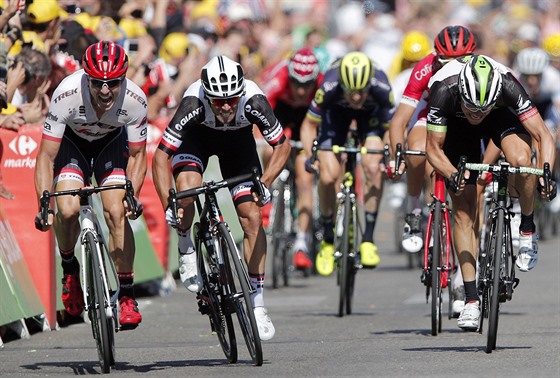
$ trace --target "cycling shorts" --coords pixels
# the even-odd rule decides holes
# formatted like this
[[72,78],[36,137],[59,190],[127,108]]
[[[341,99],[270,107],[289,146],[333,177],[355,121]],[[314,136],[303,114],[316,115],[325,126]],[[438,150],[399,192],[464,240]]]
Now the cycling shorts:
[[[172,157],[172,168],[175,178],[182,172],[197,172],[202,175],[206,169],[210,157],[214,155],[218,158],[221,174],[224,179],[251,173],[254,166],[261,172],[260,160],[257,153],[255,140],[251,128],[247,127],[236,130],[221,131],[202,125],[188,127],[183,136],[183,142],[177,152]],[[234,187],[229,187],[231,193],[234,200],[235,205],[253,200],[250,190],[253,182],[247,182]]]
[[128,161],[128,140],[125,128],[119,128],[99,140],[89,141],[79,137],[67,126],[61,142],[60,148],[54,162],[55,182],[70,180],[79,181],[83,185],[91,185],[91,177],[94,176],[97,184],[102,185],[124,183],[126,179],[126,169]]

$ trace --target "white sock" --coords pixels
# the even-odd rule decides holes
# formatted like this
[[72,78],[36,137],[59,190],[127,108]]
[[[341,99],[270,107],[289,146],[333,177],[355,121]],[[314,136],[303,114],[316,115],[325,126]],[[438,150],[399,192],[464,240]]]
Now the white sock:
[[252,287],[257,291],[251,295],[252,307],[260,307],[264,306],[264,274],[259,274],[255,275],[253,274],[249,274],[250,279]]
[[407,208],[407,213],[409,214],[411,213],[415,215],[420,215],[422,211],[422,200],[420,199],[420,195],[416,196],[414,196],[408,195]]
[[194,245],[191,238],[190,233],[190,229],[189,229],[185,231],[181,230],[177,230],[178,242],[178,250],[180,255],[193,253],[194,251]]

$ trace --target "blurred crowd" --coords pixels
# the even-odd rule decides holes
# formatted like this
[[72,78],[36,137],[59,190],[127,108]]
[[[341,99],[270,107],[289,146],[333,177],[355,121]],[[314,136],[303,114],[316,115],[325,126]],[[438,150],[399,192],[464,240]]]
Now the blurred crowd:
[[72,0],[0,0],[0,28],[2,32],[0,42],[0,85],[1,127],[16,130],[23,124],[43,123],[52,92],[64,77],[80,68],[82,54],[88,45],[98,40],[112,40],[122,45],[129,54],[130,62],[127,77],[137,83],[148,95],[148,120],[172,116],[186,88],[199,77],[201,67],[212,57],[219,54],[228,56],[242,64],[248,78],[259,83],[261,73],[302,47],[312,48],[319,60],[323,71],[335,59],[352,50],[362,50],[395,80],[399,73],[433,50],[433,37],[446,25],[461,24],[471,29],[477,37],[477,52],[488,55],[513,68],[517,54],[527,47],[540,47],[548,54],[550,67],[560,71],[560,2],[556,0],[371,0],[359,1],[323,0]]

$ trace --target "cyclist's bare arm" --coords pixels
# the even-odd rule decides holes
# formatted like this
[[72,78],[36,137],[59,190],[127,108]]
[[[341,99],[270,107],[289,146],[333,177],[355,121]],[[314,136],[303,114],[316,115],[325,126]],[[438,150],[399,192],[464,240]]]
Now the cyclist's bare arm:
[[172,157],[160,149],[157,149],[152,160],[152,174],[155,187],[163,207],[163,210],[166,211],[168,204],[169,189],[173,188],[173,176],[172,178],[170,159]]
[[51,190],[53,179],[54,162],[60,148],[60,141],[54,141],[46,139],[42,139],[39,149],[36,161],[35,176],[34,176],[37,198],[40,199],[44,190]]
[[312,153],[312,147],[314,139],[317,137],[317,132],[320,122],[308,116],[306,116],[303,121],[301,127],[300,133],[300,137],[306,157],[311,157]]
[[[553,137],[547,128],[541,116],[539,114],[522,121],[522,124],[533,139],[538,147],[537,156],[537,168],[543,168],[544,163],[547,162],[553,167],[554,166],[556,151]],[[540,178],[538,179],[542,181],[544,179]]]
[[[443,149],[444,141],[445,143],[446,132],[439,132],[430,130],[430,124],[428,127],[426,145],[426,155],[429,162],[436,170],[446,178],[450,178],[452,174],[457,172],[457,168],[453,166],[445,154]],[[464,179],[468,179],[470,174],[466,170]]]
[[285,139],[283,143],[274,146],[272,154],[260,180],[266,187],[270,187],[272,183],[280,173],[284,167],[290,155],[291,148],[289,140]]
[[132,183],[134,190],[135,196],[138,197],[144,181],[146,175],[147,169],[147,164],[146,143],[140,144],[129,144],[129,157],[126,171],[127,177]]
[[407,125],[410,120],[416,109],[416,108],[410,105],[404,103],[400,103],[390,123],[389,130],[390,144],[392,152],[396,151],[396,146],[399,142],[404,148],[405,144],[405,133]]

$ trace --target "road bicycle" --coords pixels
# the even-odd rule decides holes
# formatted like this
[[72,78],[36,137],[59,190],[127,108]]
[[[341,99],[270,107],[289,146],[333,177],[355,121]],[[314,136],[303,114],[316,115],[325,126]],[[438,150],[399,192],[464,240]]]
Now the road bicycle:
[[317,160],[317,151],[330,151],[336,154],[345,154],[345,167],[343,177],[337,197],[336,216],[334,226],[334,253],[337,275],[337,284],[339,288],[338,316],[343,317],[345,313],[349,316],[352,312],[352,303],[356,273],[362,266],[359,260],[359,239],[363,232],[362,227],[361,213],[357,199],[356,186],[356,171],[359,154],[380,154],[384,156],[384,160],[387,165],[389,155],[388,146],[382,150],[368,149],[364,147],[358,147],[358,138],[356,129],[351,129],[345,145],[343,146],[335,145],[328,147],[319,146],[316,139],[313,144],[311,161]]
[[42,223],[47,224],[50,202],[51,198],[62,196],[78,196],[80,203],[79,222],[81,229],[79,240],[81,245],[81,279],[84,297],[84,309],[91,323],[93,338],[95,338],[100,366],[103,373],[110,373],[110,367],[115,365],[115,333],[120,330],[117,301],[120,288],[115,265],[108,252],[107,245],[101,228],[93,207],[92,195],[109,190],[124,190],[126,200],[136,217],[141,216],[141,210],[136,208],[136,202],[134,198],[134,191],[131,183],[128,179],[125,184],[111,185],[50,192],[45,189],[40,200]]
[[202,281],[202,287],[197,296],[200,312],[209,316],[212,331],[216,333],[224,354],[230,363],[237,363],[238,355],[236,339],[232,318],[234,312],[237,316],[240,327],[253,363],[257,366],[261,366],[263,362],[262,348],[255,316],[252,307],[251,296],[254,292],[246,267],[232,235],[228,224],[223,218],[216,195],[217,191],[226,187],[231,188],[241,183],[253,183],[256,192],[262,196],[264,192],[258,171],[254,168],[251,174],[242,175],[216,182],[212,181],[204,182],[201,186],[178,192],[174,189],[170,189],[168,202],[174,216],[177,220],[178,200],[194,196],[199,219],[193,226],[194,241],[198,266]]
[[486,241],[485,247],[478,252],[478,291],[481,298],[481,317],[479,327],[479,333],[483,333],[483,327],[484,319],[488,319],[486,352],[490,353],[496,349],[497,334],[500,308],[501,304],[512,299],[513,292],[519,283],[519,279],[515,277],[515,265],[516,257],[513,250],[510,221],[513,215],[508,192],[508,176],[514,174],[530,174],[544,177],[545,187],[548,191],[551,178],[549,163],[545,163],[543,169],[539,169],[531,167],[514,167],[505,161],[498,164],[476,164],[466,162],[466,157],[462,156],[459,165],[459,179],[462,179],[462,172],[466,169],[492,173],[492,179],[497,185],[496,192],[490,203]]
[[[293,252],[294,242],[298,226],[297,193],[294,163],[296,155],[301,149],[301,142],[290,140],[292,148],[292,155],[288,162],[271,187],[272,205],[270,216],[272,253],[272,288],[278,288],[281,283],[285,286],[289,286],[290,275],[296,270],[293,264]],[[306,278],[309,274],[311,269],[304,269],[303,273]]]
[[[433,192],[431,196],[433,200],[428,206],[429,212],[425,230],[424,239],[423,269],[420,281],[426,286],[426,301],[429,302],[431,297],[431,332],[435,337],[442,329],[442,317],[443,296],[446,288],[448,292],[449,302],[448,316],[450,320],[452,316],[453,293],[451,286],[451,276],[457,269],[456,256],[452,236],[450,211],[446,197],[445,184],[443,176],[435,171]],[[399,167],[403,155],[426,156],[424,151],[401,151],[402,146],[398,143],[396,151],[396,161],[395,166]]]

